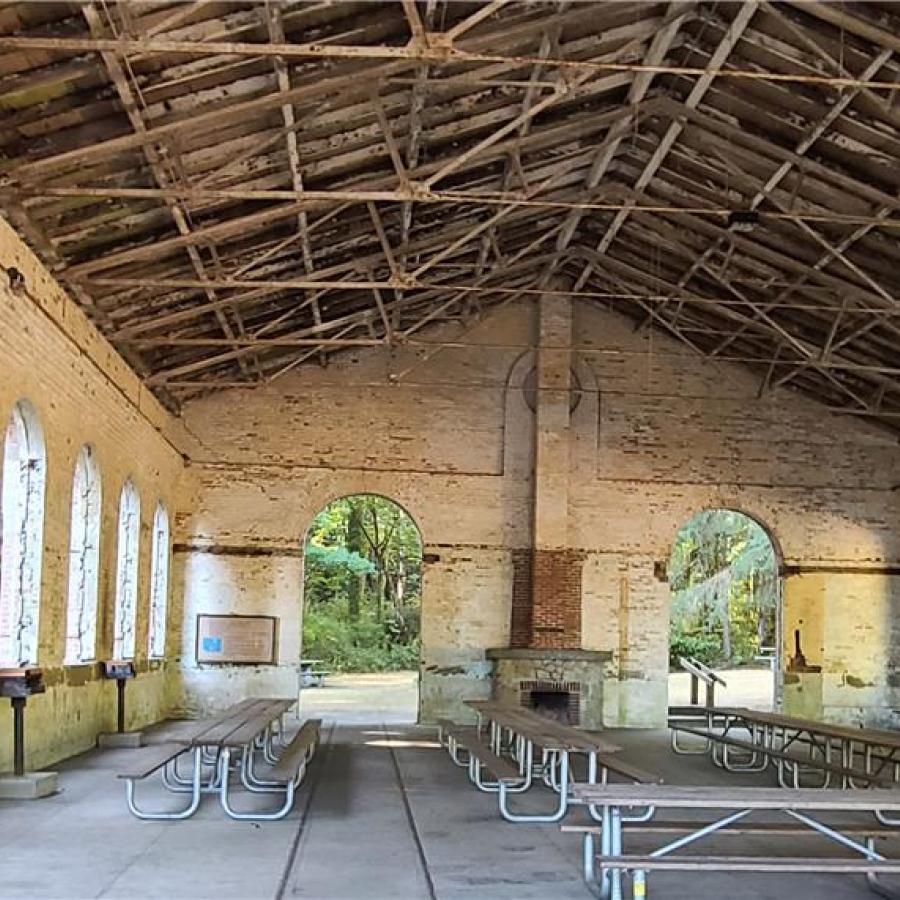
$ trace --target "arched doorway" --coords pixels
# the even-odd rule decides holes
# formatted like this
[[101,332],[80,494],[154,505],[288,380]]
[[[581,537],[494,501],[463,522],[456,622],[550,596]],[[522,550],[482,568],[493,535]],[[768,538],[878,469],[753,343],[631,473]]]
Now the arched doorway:
[[305,536],[302,611],[301,687],[309,688],[304,697],[305,708],[336,716],[364,716],[397,722],[415,722],[418,716],[422,567],[422,541],[417,525],[403,507],[388,498],[375,494],[363,493],[341,497],[331,502],[315,516]]
[[[691,703],[690,677],[682,660],[695,660],[716,672],[726,684],[716,686],[716,704],[767,709],[778,708],[781,696],[781,584],[779,554],[771,535],[757,520],[741,512],[722,508],[703,510],[679,528],[672,547],[667,570],[670,592],[669,660],[670,664],[669,703],[674,706]],[[701,683],[699,700],[704,702],[704,687]]]

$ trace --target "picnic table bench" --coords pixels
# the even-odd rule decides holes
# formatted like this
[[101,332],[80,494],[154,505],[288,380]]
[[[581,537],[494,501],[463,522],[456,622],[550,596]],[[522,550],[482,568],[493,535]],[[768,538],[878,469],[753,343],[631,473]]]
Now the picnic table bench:
[[324,678],[332,673],[323,666],[323,661],[316,659],[302,659],[299,664],[299,670],[300,688],[309,687],[314,685],[319,687],[324,686]]
[[[165,742],[131,754],[128,766],[117,775],[126,782],[126,797],[129,810],[140,819],[183,819],[193,814],[199,806],[201,796],[206,793],[218,793],[223,810],[233,819],[278,819],[288,814],[293,803],[295,789],[302,779],[318,740],[320,720],[308,720],[288,744],[284,745],[283,716],[296,701],[292,698],[263,698],[244,700],[221,713],[205,720],[176,728],[173,736]],[[139,807],[135,800],[135,783],[161,771],[163,784],[171,793],[190,793],[190,802],[180,810],[150,810]],[[229,799],[234,754],[237,774],[243,787],[253,793],[279,793],[283,795],[283,804],[271,810],[241,812],[235,809]],[[178,772],[178,760],[184,755],[192,755],[192,772],[187,778]],[[273,766],[268,775],[262,777],[255,771],[257,755]],[[205,781],[203,776],[204,767],[211,769]]]
[[[802,789],[630,784],[601,785],[584,783],[571,786],[572,801],[602,809],[601,826],[562,826],[562,830],[582,833],[584,877],[592,891],[605,900],[622,900],[622,872],[631,871],[633,898],[645,898],[647,872],[655,870],[686,871],[835,872],[864,874],[871,888],[886,896],[897,896],[877,880],[879,873],[900,873],[900,860],[888,860],[874,849],[874,833],[857,840],[858,830],[821,822],[810,813],[900,811],[900,792],[889,790]],[[740,855],[718,856],[673,855],[678,850],[711,835],[727,832],[753,812],[783,813],[801,826],[859,854],[861,858],[819,858]],[[649,822],[658,809],[702,809],[726,814],[712,822],[680,823],[685,833],[648,853],[628,856],[623,849],[623,825],[632,822],[632,831],[650,831],[638,821]],[[600,854],[596,853],[595,840],[600,836]],[[641,816],[633,816],[634,809],[642,810]],[[758,825],[758,834],[767,826]]]
[[[587,760],[587,777],[590,782],[606,783],[610,772],[630,780],[657,781],[657,776],[638,769],[615,755],[620,748],[601,734],[581,730],[547,718],[529,709],[490,701],[468,701],[467,705],[477,713],[478,725],[474,728],[465,728],[447,720],[439,721],[440,738],[456,764],[467,767],[470,779],[480,790],[497,793],[500,813],[509,822],[551,822],[561,820],[569,809],[570,755],[584,755]],[[555,811],[538,814],[521,814],[510,811],[508,801],[509,795],[523,793],[532,787],[536,772],[544,783],[559,795]],[[490,772],[495,780],[485,780],[483,770]],[[540,762],[535,762],[535,747],[541,751]]]

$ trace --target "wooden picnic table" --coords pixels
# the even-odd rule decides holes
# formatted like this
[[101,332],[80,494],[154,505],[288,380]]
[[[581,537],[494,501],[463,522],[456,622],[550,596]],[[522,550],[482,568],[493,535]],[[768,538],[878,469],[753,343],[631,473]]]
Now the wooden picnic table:
[[516,733],[527,732],[537,744],[550,751],[591,752],[610,753],[617,752],[622,748],[600,736],[548,718],[528,708],[491,701],[466,701],[466,705],[473,709],[483,719],[497,723],[507,729]]
[[[877,881],[877,872],[900,872],[900,860],[889,860],[875,851],[871,836],[862,842],[849,835],[845,826],[822,823],[811,813],[900,811],[900,792],[889,790],[800,789],[647,784],[615,785],[573,784],[570,791],[573,802],[602,809],[601,826],[563,826],[563,831],[577,831],[584,836],[584,877],[594,893],[609,900],[622,900],[622,871],[631,871],[634,898],[646,896],[646,872],[660,869],[691,872],[704,871],[835,872],[864,874],[872,887],[884,896],[897,896]],[[739,855],[725,857],[681,856],[676,851],[710,835],[726,831],[734,823],[757,811],[785,814],[796,823],[860,855],[862,859]],[[623,823],[640,832],[640,823],[650,822],[657,809],[700,809],[726,813],[713,822],[684,823],[686,834],[640,856],[625,855],[623,845]],[[595,854],[595,840],[598,835],[601,842],[600,855]]]
[[840,740],[847,740],[883,748],[900,749],[900,732],[869,728],[861,728],[790,716],[776,712],[755,710],[738,707],[719,707],[714,710],[721,715],[731,716],[758,723],[784,729],[810,732]]
[[298,673],[298,691],[302,691],[305,688],[315,686],[324,686],[324,679],[327,675],[331,674],[329,670],[323,668],[323,660],[317,659],[301,659],[299,662]]
[[725,719],[725,731],[736,724],[744,726],[750,733],[753,742],[784,752],[799,744],[818,750],[824,763],[833,764],[832,756],[836,755],[838,764],[845,772],[841,775],[844,788],[854,786],[853,773],[858,758],[862,765],[859,775],[873,779],[900,781],[900,733],[882,729],[862,728],[791,716],[776,712],[755,710],[739,707],[716,708],[715,714]]
[[[545,717],[528,708],[491,701],[471,700],[464,703],[478,715],[478,731],[485,722],[489,723],[490,750],[499,757],[507,750],[519,766],[525,781],[515,792],[529,789],[534,765],[534,746],[540,747],[541,759],[538,765],[544,783],[559,795],[556,810],[546,814],[522,815],[511,812],[507,807],[507,794],[514,790],[502,784],[498,787],[501,813],[509,822],[555,822],[564,817],[569,807],[570,754],[584,754],[587,759],[587,778],[590,783],[598,782],[601,755],[617,753],[621,748],[599,735],[590,733]],[[504,742],[504,731],[511,739]]]
[[[139,818],[162,819],[181,819],[191,815],[198,809],[201,794],[218,793],[223,810],[233,818],[278,818],[286,814],[293,800],[293,786],[283,786],[286,799],[285,806],[273,813],[239,813],[231,807],[228,800],[229,782],[232,776],[232,753],[237,754],[239,780],[246,790],[259,793],[272,793],[277,787],[273,781],[261,781],[254,771],[256,754],[261,754],[267,763],[274,764],[279,762],[275,746],[276,735],[283,747],[283,716],[297,701],[293,698],[255,698],[241,701],[224,711],[202,721],[184,725],[175,732],[166,743],[149,747],[143,755],[134,755],[133,764],[118,775],[126,780],[128,806]],[[173,792],[191,794],[189,806],[175,812],[153,812],[138,808],[134,801],[134,783],[159,770],[163,771],[163,785]],[[191,775],[185,778],[178,771],[178,759],[187,753],[192,755]],[[204,781],[203,766],[211,770]],[[297,760],[298,771],[306,760]]]
[[174,739],[188,746],[219,749],[226,747],[243,748],[271,729],[275,721],[280,719],[297,701],[292,698],[259,698],[242,701],[224,712],[205,721],[191,733]]

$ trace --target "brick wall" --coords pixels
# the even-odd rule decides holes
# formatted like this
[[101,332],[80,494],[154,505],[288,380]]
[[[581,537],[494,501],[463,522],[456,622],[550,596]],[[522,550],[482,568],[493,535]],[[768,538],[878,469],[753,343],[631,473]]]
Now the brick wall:
[[581,647],[582,585],[581,571],[585,556],[582,550],[551,550],[536,548],[534,552],[532,569],[533,617],[531,646],[538,648],[559,648],[576,649]]
[[[660,724],[666,708],[668,588],[653,574],[680,526],[703,507],[726,506],[752,513],[769,527],[790,563],[880,567],[897,563],[897,493],[889,490],[900,460],[895,440],[871,427],[827,414],[811,400],[783,391],[757,400],[758,380],[735,366],[703,364],[677,343],[652,332],[635,333],[629,321],[607,311],[577,305],[574,326],[584,395],[572,419],[569,546],[539,562],[537,617],[530,616],[533,483],[521,451],[533,439],[534,415],[507,379],[535,341],[535,306],[523,304],[494,314],[462,340],[492,348],[447,348],[423,363],[401,346],[390,359],[378,351],[337,356],[328,369],[310,369],[263,390],[237,391],[197,401],[187,407],[185,446],[194,460],[184,533],[190,540],[297,548],[312,517],[333,498],[362,489],[382,493],[402,504],[418,523],[428,551],[440,559],[424,568],[422,717],[461,713],[458,698],[488,692],[484,648],[502,646],[579,646],[612,652],[611,681],[604,693],[608,723]],[[888,650],[877,648],[877,678],[867,661],[841,663],[835,649],[831,710],[871,710],[889,707]],[[870,599],[840,613],[885,634],[884,625],[885,587],[863,577],[858,589]],[[219,557],[219,586],[270,591],[261,573],[250,576],[244,559]],[[268,609],[297,623],[299,587],[285,584]],[[197,582],[186,587],[188,618],[216,599]],[[838,672],[865,671],[866,691],[838,684]],[[387,374],[413,364],[415,376],[382,387]],[[185,643],[186,678],[191,679],[190,642]],[[450,327],[431,335],[460,339]]]
[[510,637],[510,646],[517,647],[577,649],[581,647],[582,582],[581,573],[586,553],[579,550],[516,549],[511,552],[513,566]]
[[[76,455],[85,443],[93,444],[101,476],[101,522],[97,653],[102,659],[111,656],[118,499],[124,479],[132,477],[140,493],[141,513],[136,663],[140,674],[128,687],[128,727],[133,728],[161,719],[169,710],[178,671],[170,659],[179,652],[180,596],[173,590],[170,596],[166,661],[148,660],[148,631],[151,525],[157,502],[162,498],[173,516],[179,502],[178,485],[183,466],[181,455],[166,437],[170,417],[8,226],[0,218],[0,264],[16,267],[24,276],[27,292],[10,293],[0,273],[0,418],[4,431],[14,403],[27,397],[40,417],[47,454],[38,656],[48,690],[28,701],[26,765],[36,769],[93,746],[98,731],[115,729],[116,704],[115,685],[99,679],[96,665],[64,666],[71,497]],[[0,740],[0,771],[11,768],[10,741]]]
[[[421,358],[413,347],[342,354],[327,369],[307,368],[264,388],[219,393],[188,404],[182,422],[173,422],[7,227],[0,223],[0,261],[24,272],[31,296],[0,294],[0,415],[27,396],[41,415],[49,456],[39,652],[51,690],[29,704],[29,765],[41,765],[89,746],[96,733],[114,722],[114,690],[86,668],[62,666],[71,478],[75,455],[86,440],[95,444],[103,479],[100,648],[111,642],[117,501],[122,482],[131,474],[142,496],[137,637],[140,677],[129,689],[130,727],[157,719],[175,704],[195,712],[245,693],[292,690],[299,647],[303,536],[311,520],[332,498],[361,491],[378,492],[403,504],[419,525],[430,558],[423,575],[422,715],[460,714],[460,698],[487,694],[490,666],[484,649],[510,645],[578,646],[613,653],[604,699],[607,723],[660,724],[665,708],[669,590],[654,574],[680,525],[702,508],[721,505],[751,513],[767,526],[795,574],[785,580],[786,618],[803,620],[822,640],[805,651],[824,666],[817,708],[838,719],[893,721],[900,660],[892,624],[900,620],[898,529],[900,462],[896,440],[865,423],[834,416],[804,397],[783,390],[757,400],[758,379],[740,367],[704,364],[677,343],[594,306],[575,306],[578,378],[585,391],[572,417],[567,538],[555,554],[531,559],[533,487],[527,456],[533,453],[533,416],[509,374],[532,366],[536,316],[534,305],[524,302],[492,314],[465,335],[448,325],[428,334],[468,343]],[[283,635],[277,667],[201,670],[193,659],[193,625],[198,611],[262,612],[279,616]],[[150,520],[160,496],[171,510],[176,543],[167,654],[182,656],[178,667],[146,661]]]
[[[541,562],[540,616],[530,617],[533,482],[522,452],[533,432],[533,414],[508,380],[534,345],[536,308],[526,303],[493,314],[461,340],[490,347],[447,348],[424,362],[402,346],[390,357],[377,351],[337,356],[328,369],[312,368],[262,390],[235,391],[194,402],[185,409],[185,447],[193,459],[183,532],[189,541],[297,549],[312,517],[334,497],[360,490],[380,492],[402,504],[412,514],[437,561],[424,568],[422,716],[462,713],[458,698],[488,692],[485,648],[546,641],[558,646],[581,646],[613,652],[613,681],[604,692],[608,723],[660,724],[666,703],[668,588],[654,573],[679,527],[703,507],[726,506],[752,513],[768,526],[791,564],[871,567],[897,564],[898,456],[896,441],[874,428],[831,415],[806,398],[782,390],[759,401],[754,374],[733,366],[704,364],[675,342],[652,332],[635,333],[630,322],[610,312],[578,305],[574,324],[584,396],[573,414],[568,547]],[[244,557],[219,557],[218,594],[198,583],[186,587],[187,620],[238,584],[293,627],[298,621],[298,586],[285,583],[273,600],[264,574],[251,573]],[[866,663],[840,660],[835,645],[830,710],[870,716],[890,707],[887,648],[880,651],[877,677]],[[892,588],[864,575],[857,582],[860,603],[853,608],[860,628],[867,622],[883,635]],[[856,667],[874,687],[859,690],[838,679]],[[388,387],[386,375],[412,365],[415,374]],[[185,645],[185,678],[192,682],[191,647]],[[450,327],[430,334],[460,340]],[[789,601],[799,581],[786,580]],[[205,683],[191,695],[203,699]]]

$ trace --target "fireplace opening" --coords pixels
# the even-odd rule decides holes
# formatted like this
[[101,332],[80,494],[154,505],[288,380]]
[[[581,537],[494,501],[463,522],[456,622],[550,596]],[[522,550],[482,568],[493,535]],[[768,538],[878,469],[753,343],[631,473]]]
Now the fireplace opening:
[[534,690],[530,692],[529,705],[534,711],[549,718],[557,720],[564,724],[572,724],[569,712],[569,699],[567,691]]
[[575,683],[543,682],[520,682],[520,697],[521,705],[539,714],[564,724],[576,726],[580,724],[580,685]]

